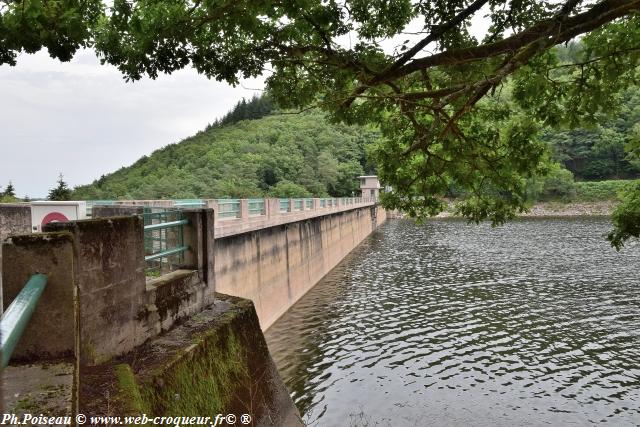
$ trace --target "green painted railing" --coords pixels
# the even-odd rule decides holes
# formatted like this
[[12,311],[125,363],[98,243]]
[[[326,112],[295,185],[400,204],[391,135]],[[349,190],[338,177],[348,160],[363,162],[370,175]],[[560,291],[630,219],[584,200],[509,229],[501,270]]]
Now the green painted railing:
[[299,211],[303,209],[303,200],[301,199],[293,199],[293,210],[295,211]]
[[309,198],[308,198],[306,199],[305,200],[305,209],[309,210],[313,209],[313,199]]
[[218,218],[238,218],[240,215],[240,199],[217,199],[218,209]]
[[179,220],[167,222],[145,225],[144,227],[144,231],[149,231],[165,229],[170,228],[177,227],[188,224],[190,222],[186,219],[183,219]]
[[206,206],[206,202],[204,200],[200,199],[176,199],[178,200],[174,200],[174,206],[177,207],[201,207]]
[[279,208],[280,212],[288,212],[290,206],[289,199],[279,199]]
[[3,314],[0,323],[1,346],[2,358],[2,368],[6,367],[10,360],[12,354],[29,322],[39,300],[46,287],[47,281],[47,276],[43,274],[35,274],[30,278],[21,291]]
[[265,200],[263,199],[249,199],[248,201],[248,205],[249,215],[252,216],[265,215]]
[[184,244],[184,226],[188,224],[188,220],[183,217],[183,211],[176,208],[145,208],[145,213],[143,213],[144,225],[144,235],[145,259],[147,266],[147,274],[162,274],[173,269],[177,266],[181,264],[184,259],[184,253],[190,248]]
[[93,206],[98,205],[113,205],[117,202],[113,200],[88,200],[90,201],[86,201],[86,215],[89,217],[93,216],[92,215]]
[[186,246],[181,246],[174,248],[165,250],[160,252],[145,256],[145,261],[150,261],[167,257],[177,254],[181,254],[188,250],[190,248]]

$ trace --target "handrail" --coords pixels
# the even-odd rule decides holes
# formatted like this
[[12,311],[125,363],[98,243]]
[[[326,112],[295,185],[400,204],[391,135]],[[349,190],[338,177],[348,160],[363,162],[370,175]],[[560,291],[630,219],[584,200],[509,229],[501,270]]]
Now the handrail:
[[11,356],[32,316],[38,301],[45,289],[47,282],[47,276],[43,274],[33,274],[23,288],[3,314],[0,323],[1,346],[2,358],[2,368],[6,367],[10,360]]
[[237,218],[240,213],[240,207],[241,203],[240,199],[216,199],[218,207],[218,211],[217,216],[220,218]]
[[207,204],[204,202],[182,202],[180,203],[174,203],[174,206],[177,207],[200,206],[203,206]]
[[263,215],[265,214],[265,200],[263,199],[248,199],[247,204],[250,216]]
[[160,223],[147,225],[144,226],[144,231],[150,231],[170,228],[177,227],[182,225],[186,225],[190,222],[186,219],[182,219],[182,220],[173,221],[164,223]]
[[182,246],[174,248],[146,256],[145,257],[145,261],[149,261],[151,260],[169,256],[175,254],[187,251],[190,248],[187,246]]
[[[164,259],[172,255],[179,255],[181,259],[177,259],[177,264],[173,264],[169,263],[170,269],[172,265],[179,265],[182,261],[182,254],[189,249],[184,240],[184,226],[190,223],[189,219],[184,217],[184,211],[170,207],[160,212],[151,212],[142,214],[146,224],[143,227],[144,234],[145,254],[144,258],[147,263],[147,273],[159,269],[161,273],[163,270]],[[185,202],[192,202],[189,200],[182,200]]]

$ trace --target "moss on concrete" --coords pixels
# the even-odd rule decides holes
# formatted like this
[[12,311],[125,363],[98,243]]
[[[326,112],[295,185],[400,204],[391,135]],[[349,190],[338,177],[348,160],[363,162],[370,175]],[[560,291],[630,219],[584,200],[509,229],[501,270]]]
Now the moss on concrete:
[[192,345],[179,352],[165,366],[157,368],[152,377],[152,382],[142,387],[141,393],[153,408],[153,412],[172,415],[221,413],[227,408],[242,379],[248,376],[245,357],[238,339],[233,332],[227,330],[217,334],[208,334],[196,337]]
[[30,247],[34,245],[41,245],[44,241],[48,244],[54,244],[60,242],[73,242],[73,235],[66,231],[55,231],[57,232],[39,233],[16,235],[10,237],[11,243],[17,246],[26,247]]
[[225,296],[218,303],[165,334],[152,340],[117,362],[97,367],[80,381],[83,390],[115,390],[116,399],[106,400],[102,394],[81,392],[80,409],[84,414],[103,413],[108,405],[117,413],[171,416],[208,416],[219,413],[251,414],[256,425],[301,426],[297,411],[270,357],[253,305],[250,301]]
[[131,413],[135,414],[150,413],[149,409],[142,397],[133,372],[129,364],[124,363],[115,366],[113,371],[117,381],[117,392],[116,399],[119,407],[124,409],[124,413]]

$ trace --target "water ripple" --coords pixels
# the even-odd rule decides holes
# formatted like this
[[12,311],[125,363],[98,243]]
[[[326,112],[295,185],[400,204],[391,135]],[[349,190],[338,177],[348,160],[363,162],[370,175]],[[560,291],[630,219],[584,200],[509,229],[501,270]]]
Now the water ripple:
[[488,226],[469,226],[459,221],[432,221],[420,227],[409,221],[390,221],[371,236],[266,332],[267,340],[274,359],[308,425],[326,426],[373,425],[412,426],[435,425],[580,425],[603,423],[619,426],[640,424],[640,245],[616,254],[602,238],[610,226],[606,219],[521,220],[493,230]]

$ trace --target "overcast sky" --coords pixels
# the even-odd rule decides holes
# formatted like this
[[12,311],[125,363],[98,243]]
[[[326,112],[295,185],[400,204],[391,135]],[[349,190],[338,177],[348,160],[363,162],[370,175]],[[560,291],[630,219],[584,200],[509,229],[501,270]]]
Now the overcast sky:
[[153,80],[148,79],[128,84],[114,67],[100,65],[92,51],[82,51],[69,63],[61,63],[48,57],[46,52],[20,56],[16,67],[0,66],[0,186],[5,187],[9,180],[13,182],[18,197],[44,197],[55,184],[59,173],[63,173],[66,182],[71,186],[89,183],[100,176],[132,163],[140,157],[168,144],[179,141],[203,129],[216,118],[222,116],[240,99],[253,97],[256,88],[262,88],[262,81],[243,81],[242,86],[234,88],[224,83],[209,80],[192,70],[185,70]]

